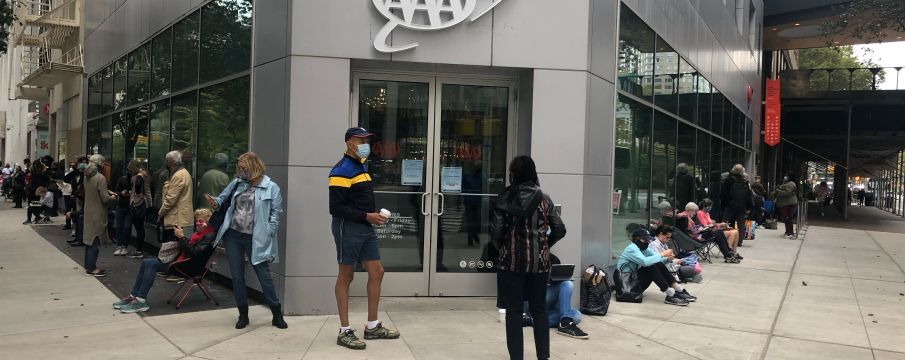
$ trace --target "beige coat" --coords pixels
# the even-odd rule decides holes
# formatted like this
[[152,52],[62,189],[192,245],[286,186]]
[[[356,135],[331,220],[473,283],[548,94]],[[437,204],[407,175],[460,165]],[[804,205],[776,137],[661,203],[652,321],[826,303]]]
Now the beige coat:
[[84,191],[84,224],[83,243],[90,246],[96,237],[102,239],[106,236],[108,213],[108,207],[116,204],[116,197],[110,194],[107,185],[107,180],[98,170],[96,165],[90,163],[85,170]]
[[175,224],[184,227],[190,227],[194,224],[194,219],[192,199],[192,177],[184,167],[175,172],[164,185],[162,193],[162,203],[158,213],[158,218],[163,220],[163,225],[165,229],[173,228]]

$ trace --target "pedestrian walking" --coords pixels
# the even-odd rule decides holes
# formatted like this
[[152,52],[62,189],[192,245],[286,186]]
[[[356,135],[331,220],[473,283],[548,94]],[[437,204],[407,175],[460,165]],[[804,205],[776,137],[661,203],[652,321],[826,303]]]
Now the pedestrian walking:
[[162,224],[163,232],[163,242],[173,241],[176,240],[174,229],[177,226],[188,228],[193,225],[192,186],[192,178],[187,169],[183,166],[182,153],[178,151],[171,151],[165,155],[165,162],[171,176],[164,184],[162,192],[162,202],[158,214],[158,223]]
[[529,156],[518,156],[512,160],[509,166],[509,186],[499,194],[493,206],[490,225],[491,239],[499,250],[498,267],[499,287],[498,292],[506,311],[506,334],[508,351],[511,359],[523,359],[523,349],[522,315],[526,299],[528,303],[528,311],[533,319],[534,342],[538,359],[548,359],[550,355],[549,327],[546,303],[546,290],[550,274],[550,248],[566,235],[566,229],[559,216],[554,210],[554,204],[550,196],[541,190],[534,161]]
[[280,187],[265,174],[266,167],[261,159],[254,153],[248,152],[238,157],[237,164],[237,177],[215,198],[209,194],[205,194],[209,206],[216,211],[228,200],[223,221],[218,230],[216,243],[224,242],[226,248],[235,299],[239,313],[239,317],[235,327],[240,330],[249,324],[247,297],[245,279],[245,260],[248,258],[260,283],[265,298],[272,312],[272,325],[285,330],[288,326],[283,318],[282,307],[277,295],[270,273],[270,264],[278,262],[278,250],[277,237],[280,221],[283,211]]
[[356,265],[360,263],[368,273],[367,289],[368,305],[368,319],[363,332],[365,340],[378,339],[398,339],[400,335],[398,331],[384,327],[378,319],[378,310],[384,269],[380,260],[378,239],[373,226],[385,224],[390,215],[377,212],[373,187],[366,163],[370,153],[370,141],[373,134],[360,127],[354,127],[347,130],[345,134],[346,151],[341,160],[334,166],[329,175],[329,210],[332,217],[331,229],[336,244],[338,271],[335,292],[340,321],[340,329],[337,339],[337,344],[351,349],[362,350],[366,348],[366,343],[357,337],[350,325],[348,316],[349,296],[349,287],[352,281]]
[[107,230],[108,208],[116,203],[117,195],[108,189],[107,180],[99,171],[105,160],[101,154],[95,154],[90,157],[85,171],[84,194],[84,211],[83,240],[85,247],[85,261],[84,265],[86,274],[99,277],[108,275],[106,271],[96,266],[99,255],[100,237],[105,235]]

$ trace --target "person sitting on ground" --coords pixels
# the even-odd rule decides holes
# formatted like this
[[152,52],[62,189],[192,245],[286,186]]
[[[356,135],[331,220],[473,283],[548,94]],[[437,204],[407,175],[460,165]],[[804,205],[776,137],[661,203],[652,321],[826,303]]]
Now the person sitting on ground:
[[700,228],[707,229],[700,232],[701,238],[705,240],[710,240],[717,244],[718,248],[724,257],[724,262],[729,263],[738,263],[745,258],[738,254],[737,249],[739,242],[739,231],[735,229],[730,228],[727,223],[715,223],[712,219],[709,211],[713,205],[710,199],[706,198],[701,201],[701,206],[691,203],[686,205],[686,213],[691,224]]
[[655,240],[647,229],[641,228],[634,231],[631,235],[631,242],[622,252],[617,263],[617,270],[621,273],[637,272],[639,282],[642,288],[647,288],[651,282],[655,283],[666,296],[663,303],[680,306],[687,306],[689,302],[694,302],[697,298],[688,293],[686,289],[675,280],[664,264],[665,261],[674,259],[673,250],[666,250],[658,254],[648,247]]
[[53,202],[54,201],[53,194],[45,187],[38,187],[35,192],[35,194],[39,200],[39,203],[33,205],[29,204],[27,211],[27,220],[22,224],[25,225],[32,224],[32,217],[34,217],[34,224],[43,223],[49,223],[50,221],[49,216],[52,210]]
[[[546,290],[546,302],[548,318],[548,323],[551,328],[557,328],[557,333],[561,335],[579,339],[588,339],[589,335],[576,326],[581,322],[581,314],[579,310],[575,309],[571,306],[571,302],[574,286],[572,280],[564,281],[551,281],[548,284]],[[526,301],[523,316],[523,325],[530,326],[533,324],[533,320],[528,313],[528,305]],[[561,264],[560,259],[551,253],[550,258],[551,265],[556,265]]]
[[733,256],[741,260],[745,259],[738,254],[738,239],[739,235],[738,230],[730,228],[728,223],[720,223],[714,222],[710,215],[710,207],[713,206],[713,202],[705,198],[701,203],[699,209],[703,209],[706,211],[697,211],[695,217],[691,219],[697,224],[704,227],[711,227],[709,235],[706,231],[703,235],[706,240],[712,237],[721,238],[723,239],[714,239],[719,243],[725,243],[728,248],[732,250]]
[[178,226],[174,227],[174,234],[179,242],[180,253],[174,261],[165,264],[158,257],[144,259],[140,267],[132,290],[130,295],[113,304],[113,308],[125,313],[147,312],[150,308],[147,302],[147,295],[154,282],[157,272],[168,272],[171,266],[180,263],[206,251],[214,242],[216,235],[216,229],[207,225],[212,213],[209,209],[199,209],[194,212],[195,220],[194,228],[196,232],[188,239],[184,234],[182,227]]
[[[690,278],[700,274],[702,270],[700,266],[695,266],[698,264],[686,264],[684,259],[679,258],[675,258],[671,260],[665,260],[664,264],[670,272],[674,274],[678,281]],[[671,240],[674,229],[671,225],[660,225],[655,231],[655,240],[648,246],[656,253],[662,253],[670,249],[668,244]]]

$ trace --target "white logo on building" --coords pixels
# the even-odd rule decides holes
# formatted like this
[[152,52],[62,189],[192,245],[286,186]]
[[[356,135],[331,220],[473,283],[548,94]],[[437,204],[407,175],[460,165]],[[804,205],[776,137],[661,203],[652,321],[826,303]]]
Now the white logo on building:
[[417,47],[418,42],[400,46],[395,46],[387,44],[388,37],[397,26],[419,31],[432,31],[446,29],[461,23],[467,19],[471,21],[477,20],[504,0],[494,0],[492,4],[476,13],[477,0],[372,0],[378,11],[388,19],[387,23],[376,35],[374,41],[374,48],[380,52],[391,53],[407,50]]

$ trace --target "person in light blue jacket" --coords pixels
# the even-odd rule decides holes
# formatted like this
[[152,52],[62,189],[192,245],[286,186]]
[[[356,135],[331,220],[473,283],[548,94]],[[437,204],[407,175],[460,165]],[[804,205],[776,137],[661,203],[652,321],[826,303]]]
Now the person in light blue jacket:
[[215,198],[206,193],[206,197],[212,209],[216,210],[232,195],[222,224],[218,230],[215,243],[223,242],[226,249],[233,286],[234,295],[239,313],[239,317],[235,327],[240,330],[249,324],[248,313],[247,291],[245,281],[245,258],[249,259],[261,285],[262,291],[273,314],[272,325],[281,329],[289,327],[283,318],[281,305],[277,296],[270,273],[269,265],[278,261],[278,246],[276,238],[282,213],[282,199],[279,186],[264,174],[265,166],[256,154],[249,152],[240,156],[237,161],[237,177]]
[[671,248],[658,254],[648,247],[655,239],[647,229],[639,228],[631,234],[631,242],[622,252],[617,263],[617,268],[620,273],[630,273],[637,272],[637,280],[643,288],[647,288],[651,282],[655,283],[666,296],[665,303],[680,306],[685,306],[697,299],[690,295],[674,278],[664,264],[664,261],[675,259]]

